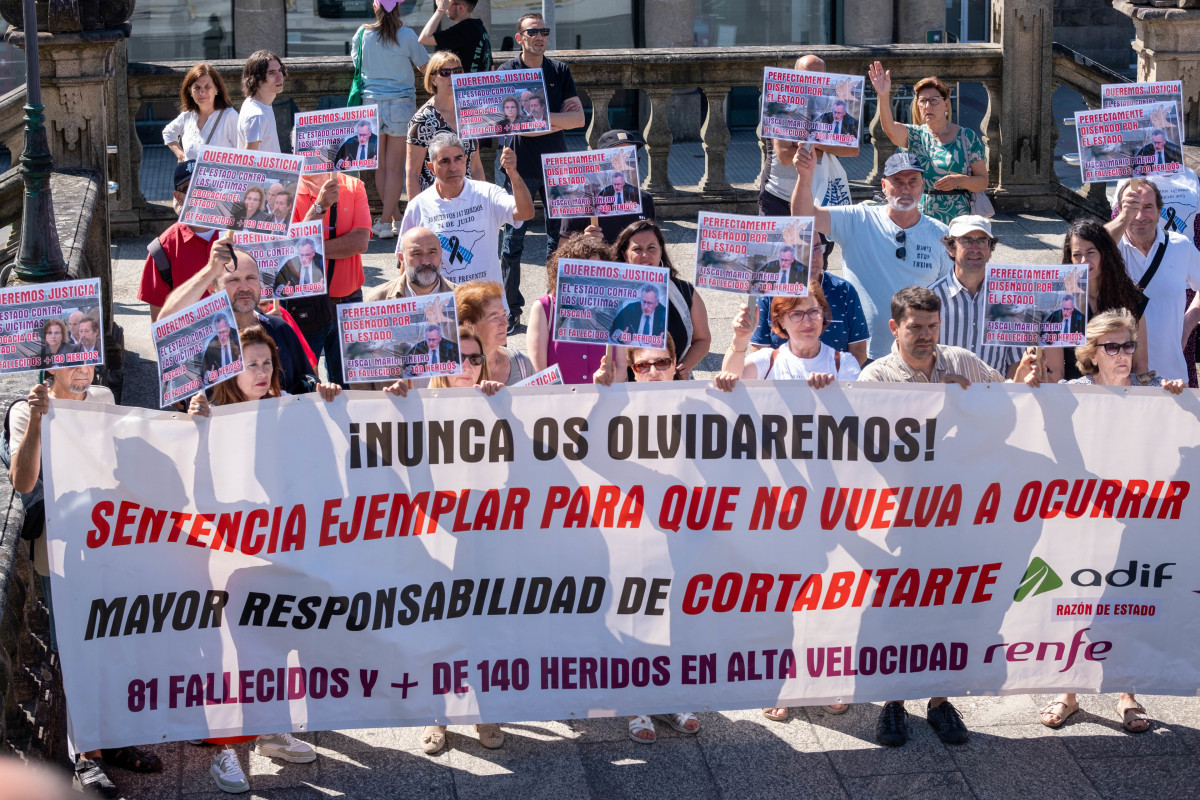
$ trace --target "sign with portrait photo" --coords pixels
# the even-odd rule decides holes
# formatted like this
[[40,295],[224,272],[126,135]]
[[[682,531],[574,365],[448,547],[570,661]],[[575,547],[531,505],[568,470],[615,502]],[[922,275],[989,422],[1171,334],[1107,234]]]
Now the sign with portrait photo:
[[347,383],[365,383],[455,375],[462,371],[458,345],[458,323],[453,293],[447,292],[416,297],[337,305],[337,314],[341,352]]
[[590,344],[610,344],[661,349],[665,348],[668,307],[668,282],[670,273],[668,268],[585,260],[561,259],[558,264],[552,337],[554,341]]
[[746,216],[700,212],[699,217],[695,287],[754,296],[807,296],[809,274],[814,236],[814,221],[812,217],[774,217]]
[[605,216],[640,214],[642,209],[639,187],[638,165],[635,146],[627,146],[607,149],[572,153],[542,154],[542,161],[546,195],[549,199],[549,214],[550,218]]
[[771,67],[765,67],[761,106],[761,133],[764,138],[774,138],[803,143],[823,143],[840,146],[858,147],[860,142],[865,78],[861,76],[803,71]]
[[304,157],[303,173],[307,174],[337,171],[352,171],[373,170],[378,167],[378,150],[380,137],[377,104],[354,107],[303,112],[295,114],[296,155]]
[[222,291],[186,308],[177,314],[154,321],[152,330],[157,357],[160,392],[160,407],[164,407],[237,376],[244,368],[237,325],[226,291]]
[[1182,151],[1178,137],[1180,119],[1178,106],[1172,102],[1161,102],[1075,113],[1075,125],[1079,150],[1082,179],[1084,183],[1114,182],[1124,178],[1175,174],[1183,169]]
[[281,239],[255,233],[237,233],[233,235],[234,244],[251,254],[259,267],[262,299],[288,299],[327,294],[326,265],[324,256],[323,219],[291,224],[286,237]]
[[542,69],[526,69],[454,74],[452,87],[459,137],[465,140],[496,136],[505,137],[529,133],[545,133],[551,130]]
[[204,147],[198,157],[179,218],[179,222],[192,226],[213,229],[262,233],[282,238],[286,237],[292,216],[303,158],[286,154],[212,147]]
[[1071,264],[1047,266],[993,264],[988,265],[985,289],[987,302],[985,344],[1007,346],[1075,347],[1084,344],[1087,319],[1087,266]]
[[103,364],[104,350],[102,336],[101,288],[99,277],[80,280],[0,288],[0,374]]

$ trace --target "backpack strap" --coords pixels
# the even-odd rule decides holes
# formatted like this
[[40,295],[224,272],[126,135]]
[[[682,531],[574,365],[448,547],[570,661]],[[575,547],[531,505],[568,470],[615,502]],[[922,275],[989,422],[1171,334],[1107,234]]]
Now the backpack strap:
[[148,253],[156,265],[160,276],[163,282],[169,287],[174,288],[173,284],[172,269],[170,261],[161,243],[159,237],[153,237],[147,247]]

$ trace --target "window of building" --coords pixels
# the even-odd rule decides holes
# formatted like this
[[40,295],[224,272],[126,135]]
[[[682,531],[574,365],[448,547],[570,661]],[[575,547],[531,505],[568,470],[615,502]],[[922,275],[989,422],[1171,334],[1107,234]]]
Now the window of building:
[[132,61],[153,61],[179,59],[187,59],[197,61],[233,58],[232,2],[228,0],[194,0],[185,3],[178,0],[139,0],[131,18],[133,34],[128,41],[128,58]]
[[827,0],[705,0],[695,0],[695,45],[703,47],[791,44],[825,44],[831,41],[832,2]]

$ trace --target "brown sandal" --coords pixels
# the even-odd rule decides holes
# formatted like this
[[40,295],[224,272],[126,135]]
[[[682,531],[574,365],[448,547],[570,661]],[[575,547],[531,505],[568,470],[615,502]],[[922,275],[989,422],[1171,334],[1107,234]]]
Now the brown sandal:
[[[770,720],[778,722],[786,722],[789,716],[789,710],[785,707],[762,708],[763,716]],[[782,710],[782,714],[776,713]]]
[[[1118,711],[1122,716],[1122,727],[1128,732],[1136,734],[1144,733],[1149,730],[1152,724],[1152,718],[1146,713],[1146,709],[1139,703],[1135,703],[1135,705],[1127,707],[1118,706]],[[1139,722],[1145,722],[1145,727],[1135,727],[1134,725]]]
[[[1080,709],[1078,702],[1069,703],[1057,700],[1049,703],[1039,712],[1039,718],[1043,725],[1049,728],[1056,729],[1062,726],[1071,715]],[[1047,715],[1057,717],[1057,722],[1051,722],[1046,719]],[[1062,711],[1056,710],[1057,706],[1062,706]]]

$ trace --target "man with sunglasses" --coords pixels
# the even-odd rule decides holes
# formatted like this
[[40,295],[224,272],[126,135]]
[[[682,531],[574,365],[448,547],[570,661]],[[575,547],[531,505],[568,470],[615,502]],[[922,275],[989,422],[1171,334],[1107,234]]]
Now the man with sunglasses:
[[[540,193],[544,209],[548,207],[540,158],[544,154],[567,152],[567,145],[563,131],[583,127],[585,120],[582,104],[569,68],[565,63],[545,57],[549,28],[540,14],[528,13],[518,19],[516,41],[522,50],[519,55],[499,66],[498,70],[542,69],[546,91],[546,108],[552,129],[547,133],[517,135],[512,146],[517,155],[517,172],[532,196]],[[525,301],[520,289],[520,269],[527,226],[506,225],[502,253],[502,272],[509,315],[508,334],[516,333]],[[547,257],[557,249],[561,223],[552,219],[545,217],[547,237]],[[511,189],[511,178],[506,178],[506,188]]]
[[[492,56],[489,35],[482,21],[472,16],[479,0],[437,0],[435,11],[420,33],[418,40],[421,45],[433,46],[438,50],[445,50],[455,53],[467,72],[479,72],[491,70]],[[438,30],[443,18],[450,20],[451,24],[442,30]]]
[[953,262],[942,243],[942,237],[949,232],[946,225],[922,214],[919,205],[923,189],[924,164],[917,157],[905,152],[897,152],[886,161],[882,183],[885,205],[864,204],[834,207],[816,207],[810,188],[817,154],[798,147],[794,160],[798,175],[791,203],[792,214],[799,216],[814,216],[816,232],[827,235],[842,247],[846,278],[858,292],[871,335],[868,347],[868,358],[877,359],[889,354],[892,338],[888,326],[888,309],[893,295],[903,287],[928,286],[950,272]]

